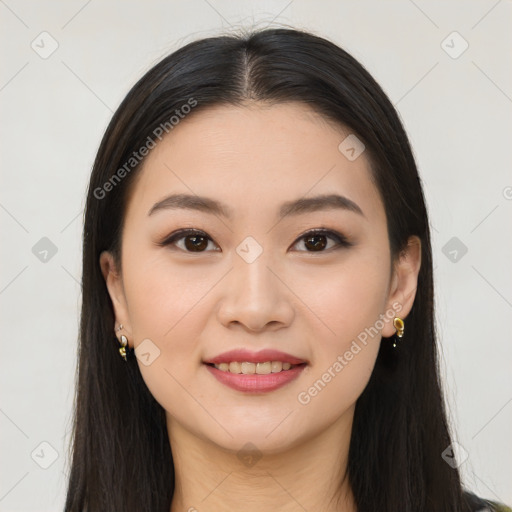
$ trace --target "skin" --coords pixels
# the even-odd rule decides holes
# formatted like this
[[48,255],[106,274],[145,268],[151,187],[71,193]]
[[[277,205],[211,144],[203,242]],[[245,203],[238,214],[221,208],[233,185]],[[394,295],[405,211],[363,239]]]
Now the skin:
[[[379,193],[370,179],[369,163],[364,154],[350,162],[337,147],[350,132],[314,114],[306,105],[295,103],[272,105],[253,103],[241,107],[221,106],[191,114],[151,150],[136,181],[127,206],[122,239],[122,272],[117,269],[110,253],[101,253],[100,262],[115,312],[116,325],[121,324],[132,348],[148,338],[161,353],[147,366],[137,359],[141,374],[153,396],[165,409],[177,483],[171,511],[283,510],[356,511],[348,480],[339,487],[345,474],[355,404],[370,379],[382,338],[395,335],[392,318],[385,317],[382,328],[327,384],[306,404],[299,403],[298,394],[308,390],[350,347],[357,336],[398,303],[404,323],[414,301],[421,259],[420,240],[413,236],[392,272],[385,212]],[[251,395],[226,387],[212,376],[201,361],[235,348],[274,348],[310,361],[299,377],[276,391]],[[359,205],[365,216],[350,211],[333,209],[280,218],[277,213],[282,202],[332,192],[344,195]],[[235,213],[232,220],[199,211],[169,209],[147,214],[153,205],[171,193],[187,193],[210,197],[226,203]],[[324,239],[329,246],[317,252],[301,238],[309,230],[324,227],[342,233],[354,246],[335,249],[336,240]],[[211,240],[200,252],[187,252],[186,238],[164,247],[156,244],[183,227],[204,231]],[[264,250],[256,260],[248,264],[235,250],[247,236],[252,236]],[[253,465],[246,464],[238,454],[249,441],[261,458]]]

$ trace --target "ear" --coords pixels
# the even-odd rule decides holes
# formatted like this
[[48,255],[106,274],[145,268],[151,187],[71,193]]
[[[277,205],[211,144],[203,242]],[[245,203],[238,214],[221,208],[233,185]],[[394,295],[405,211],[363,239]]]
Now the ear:
[[[405,249],[401,252],[397,262],[395,264],[386,307],[386,312],[396,310],[395,316],[404,320],[410,312],[415,299],[418,282],[418,276],[421,265],[421,240],[416,236],[411,236]],[[382,337],[390,337],[394,335],[396,330],[393,324],[393,318],[386,318],[386,322],[382,332]],[[405,325],[405,333],[407,330],[407,323],[404,321]]]
[[125,334],[129,341],[128,346],[132,338],[132,334],[129,314],[121,275],[118,271],[115,264],[113,255],[107,251],[103,251],[100,255],[100,266],[113,306],[115,317],[115,324],[113,327],[114,332],[117,326],[122,325],[123,327],[122,331],[116,332],[116,335],[119,339],[121,334]]

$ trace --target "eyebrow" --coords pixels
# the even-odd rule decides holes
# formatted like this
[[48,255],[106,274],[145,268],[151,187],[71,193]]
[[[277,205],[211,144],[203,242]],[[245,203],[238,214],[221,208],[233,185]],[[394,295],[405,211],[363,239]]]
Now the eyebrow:
[[[313,197],[303,198],[282,203],[279,210],[280,217],[297,215],[319,211],[335,209],[349,211],[365,217],[363,211],[355,202],[344,196],[336,194],[327,194]],[[182,209],[193,210],[224,217],[231,220],[234,215],[233,210],[226,205],[214,199],[202,196],[183,194],[172,194],[153,205],[148,214],[149,217],[158,211],[170,209]]]

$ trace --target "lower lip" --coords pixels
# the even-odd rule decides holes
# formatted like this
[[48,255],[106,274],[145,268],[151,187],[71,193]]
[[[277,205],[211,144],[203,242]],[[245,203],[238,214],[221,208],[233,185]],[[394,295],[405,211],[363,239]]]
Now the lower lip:
[[213,366],[205,365],[215,378],[221,383],[238,391],[253,393],[269,392],[280,388],[298,377],[307,365],[303,364],[284,371],[262,375],[256,374],[237,374],[225,371],[221,371]]

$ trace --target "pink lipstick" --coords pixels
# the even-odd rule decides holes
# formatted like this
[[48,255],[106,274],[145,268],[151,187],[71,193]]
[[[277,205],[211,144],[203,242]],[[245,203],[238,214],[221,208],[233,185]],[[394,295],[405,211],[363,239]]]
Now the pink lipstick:
[[236,390],[251,393],[261,393],[276,390],[298,377],[308,363],[305,360],[277,350],[267,349],[256,352],[252,352],[245,349],[238,349],[229,351],[203,361],[209,372],[221,383]]

